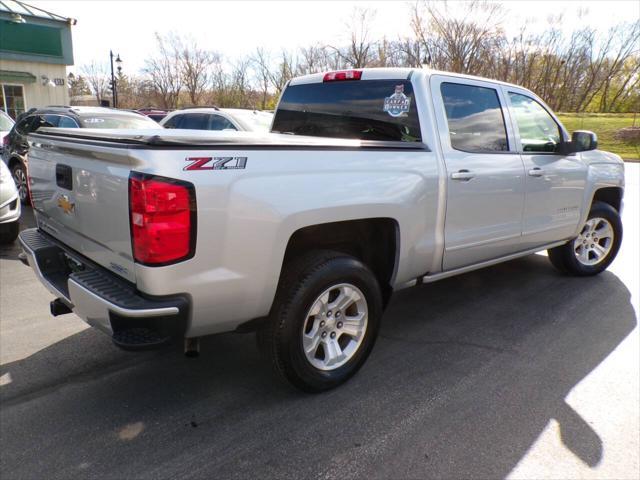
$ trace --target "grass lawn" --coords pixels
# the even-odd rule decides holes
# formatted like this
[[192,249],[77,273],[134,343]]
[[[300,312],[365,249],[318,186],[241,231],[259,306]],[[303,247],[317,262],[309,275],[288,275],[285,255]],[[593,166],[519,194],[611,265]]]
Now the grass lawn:
[[[633,125],[633,114],[606,114],[584,113],[559,113],[558,116],[570,133],[576,130],[589,130],[595,132],[598,137],[599,149],[609,151],[617,154],[626,160],[640,160],[640,145],[621,141],[614,138],[615,133],[620,129],[624,127],[628,127]],[[636,121],[636,126],[640,126],[640,114],[638,114]]]

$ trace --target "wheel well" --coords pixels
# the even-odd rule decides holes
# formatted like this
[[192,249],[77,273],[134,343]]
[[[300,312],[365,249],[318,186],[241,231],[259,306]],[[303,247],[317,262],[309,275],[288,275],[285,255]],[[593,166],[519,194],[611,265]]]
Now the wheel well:
[[392,294],[391,282],[396,267],[398,248],[398,225],[396,221],[390,218],[373,218],[327,223],[305,227],[293,233],[287,245],[284,262],[285,264],[293,258],[306,251],[320,249],[333,250],[356,257],[370,268],[376,276],[382,291],[385,307]]
[[19,158],[15,157],[11,157],[8,163],[8,166],[10,170],[17,164],[23,163],[22,162]]
[[596,201],[600,201],[608,204],[614,208],[618,211],[620,211],[623,193],[622,189],[618,187],[607,187],[596,190],[593,197],[592,204],[596,202]]

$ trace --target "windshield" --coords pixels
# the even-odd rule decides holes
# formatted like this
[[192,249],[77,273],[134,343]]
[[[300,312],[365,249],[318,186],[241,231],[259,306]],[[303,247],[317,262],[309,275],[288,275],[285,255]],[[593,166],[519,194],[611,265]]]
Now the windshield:
[[5,112],[1,111],[0,112],[0,131],[10,131],[13,126],[14,122],[13,121]]
[[364,80],[362,81],[341,81],[305,84],[291,86],[286,89],[278,106],[272,128],[272,132],[351,139],[414,142],[421,141],[420,127],[414,94],[411,82],[404,80]]
[[122,129],[156,129],[161,128],[156,122],[144,116],[130,115],[108,115],[98,114],[96,115],[80,117],[81,126],[84,128]]

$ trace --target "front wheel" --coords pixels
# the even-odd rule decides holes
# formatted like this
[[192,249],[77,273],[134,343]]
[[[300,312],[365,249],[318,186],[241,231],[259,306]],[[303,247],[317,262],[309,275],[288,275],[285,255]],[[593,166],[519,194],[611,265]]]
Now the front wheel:
[[590,211],[589,215],[578,236],[574,240],[555,248],[548,250],[549,259],[556,268],[564,273],[577,276],[588,276],[597,274],[605,270],[615,258],[619,250],[622,239],[622,223],[618,212],[611,206],[602,202],[595,202]]
[[20,200],[23,205],[30,205],[28,179],[25,165],[19,161],[13,166],[11,170],[13,178],[17,188]]
[[376,278],[368,267],[355,258],[334,252],[318,252],[304,256],[285,267],[270,318],[258,333],[258,342],[261,349],[278,374],[303,391],[318,392],[336,387],[354,375],[364,363],[372,349],[378,332],[382,309],[382,295]]

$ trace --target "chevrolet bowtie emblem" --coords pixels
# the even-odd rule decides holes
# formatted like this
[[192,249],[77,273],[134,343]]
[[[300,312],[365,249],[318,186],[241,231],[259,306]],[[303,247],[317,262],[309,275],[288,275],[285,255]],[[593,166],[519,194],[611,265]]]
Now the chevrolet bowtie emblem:
[[58,198],[58,206],[62,209],[65,214],[70,214],[74,213],[75,207],[75,203],[72,203],[67,195],[60,195]]

